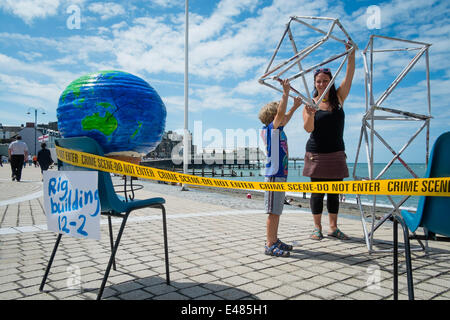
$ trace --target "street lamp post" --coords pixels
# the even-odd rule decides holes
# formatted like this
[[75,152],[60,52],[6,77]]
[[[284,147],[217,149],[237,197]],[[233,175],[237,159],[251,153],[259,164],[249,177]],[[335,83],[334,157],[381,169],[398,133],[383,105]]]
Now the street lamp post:
[[[27,114],[31,114],[30,111],[30,109],[34,110],[35,119],[34,124],[34,134],[35,132],[34,146],[35,146],[33,155],[36,155],[37,153],[37,114],[39,109],[37,108],[29,108]],[[42,114],[46,114],[45,111],[42,110],[41,112]],[[25,160],[26,162],[26,159]]]

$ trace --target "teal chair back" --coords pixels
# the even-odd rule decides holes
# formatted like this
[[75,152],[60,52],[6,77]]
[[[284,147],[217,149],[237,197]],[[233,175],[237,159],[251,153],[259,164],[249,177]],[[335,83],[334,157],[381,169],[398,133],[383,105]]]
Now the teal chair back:
[[[409,229],[413,232],[420,226],[433,233],[443,235],[450,237],[450,197],[421,196],[419,202],[417,210],[414,214],[404,210],[401,213]],[[431,153],[425,178],[450,177],[450,131],[440,135],[434,144]]]
[[[114,187],[111,178],[110,173],[101,171],[98,171],[98,187],[101,206],[101,211],[116,214],[124,212],[127,210],[125,203],[120,199],[114,190]],[[104,152],[98,143],[94,139],[87,137],[76,137],[72,138],[56,139],[55,144],[60,147],[84,152],[100,156],[104,156]],[[61,171],[94,171],[96,170],[72,165],[58,159],[58,169]]]

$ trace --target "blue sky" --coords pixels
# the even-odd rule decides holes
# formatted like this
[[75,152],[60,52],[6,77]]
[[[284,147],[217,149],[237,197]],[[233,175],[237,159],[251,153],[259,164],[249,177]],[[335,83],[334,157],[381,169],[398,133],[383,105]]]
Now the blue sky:
[[[258,110],[266,103],[280,98],[281,94],[257,82],[263,74],[291,16],[309,16],[338,18],[359,47],[356,57],[356,70],[352,90],[344,105],[346,113],[345,140],[349,162],[355,159],[362,117],[365,112],[364,73],[361,51],[365,48],[372,34],[430,43],[431,100],[433,120],[431,120],[430,143],[449,128],[450,112],[448,105],[448,94],[450,86],[450,39],[450,5],[449,1],[397,0],[387,1],[275,0],[271,1],[241,0],[190,0],[189,89],[189,129],[193,131],[194,123],[201,124],[201,134],[194,138],[206,147],[216,143],[225,145],[227,141],[216,141],[219,134],[225,139],[227,130],[257,130],[262,126],[257,117]],[[69,83],[84,74],[102,70],[118,69],[140,76],[156,89],[165,103],[168,112],[165,130],[183,130],[184,124],[184,0],[110,1],[64,0],[0,0],[0,122],[4,125],[18,125],[34,121],[34,117],[26,113],[31,106],[45,110],[46,114],[38,116],[39,122],[55,121],[58,98]],[[425,59],[421,59],[385,102],[384,106],[427,115]],[[416,52],[406,51],[397,53],[376,54],[374,74],[375,96],[384,90]],[[419,123],[383,121],[376,127],[395,150],[399,150],[419,127]],[[303,128],[300,108],[286,128],[291,156],[303,156],[308,135]],[[405,150],[403,158],[410,162],[425,162],[425,131]],[[327,47],[312,54],[308,63],[318,63],[328,55],[341,52],[344,45],[327,41]],[[306,48],[316,38],[299,24],[293,32],[298,49]],[[382,162],[390,160],[393,156],[384,146],[376,143],[377,154],[375,160]],[[379,10],[379,25],[370,25],[368,7],[375,5]],[[292,55],[290,43],[286,41],[280,49],[279,62]],[[405,44],[379,41],[375,48],[409,47]],[[344,76],[343,71],[337,79],[338,85]],[[338,66],[334,63],[329,66],[334,70]],[[313,82],[309,76],[309,88]]]

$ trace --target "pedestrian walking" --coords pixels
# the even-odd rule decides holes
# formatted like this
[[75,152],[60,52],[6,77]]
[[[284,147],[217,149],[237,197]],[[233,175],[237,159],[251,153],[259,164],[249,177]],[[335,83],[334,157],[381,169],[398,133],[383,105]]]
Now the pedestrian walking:
[[38,153],[37,158],[37,162],[38,162],[41,169],[41,170],[42,175],[44,171],[48,170],[49,166],[54,162],[51,156],[50,149],[49,151],[46,147],[46,143],[42,143],[41,145],[41,149]]
[[28,157],[28,148],[25,142],[22,141],[22,136],[18,135],[15,141],[10,144],[8,148],[8,152],[11,165],[12,175],[12,181],[16,180],[18,183],[21,179],[22,170],[24,163]]

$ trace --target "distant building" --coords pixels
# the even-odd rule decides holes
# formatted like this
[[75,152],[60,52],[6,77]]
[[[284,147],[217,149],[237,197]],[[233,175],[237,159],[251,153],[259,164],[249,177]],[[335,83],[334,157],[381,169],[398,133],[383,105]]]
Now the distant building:
[[0,142],[3,143],[8,143],[12,142],[17,134],[22,130],[24,126],[3,126],[1,123],[0,125]]
[[42,131],[43,135],[40,140],[38,136],[39,145],[43,141],[47,144],[47,148],[54,148],[55,146],[55,140],[61,138],[61,136],[58,130],[57,123],[58,122],[51,122],[47,125],[43,124],[38,125],[38,130]]
[[36,132],[35,133],[34,122],[27,122],[25,126],[23,124],[20,126],[2,126],[0,123],[0,153],[4,156],[8,156],[8,145],[15,140],[18,135],[22,136],[22,139],[27,145],[30,155],[35,155],[41,148],[41,142],[45,141],[38,139],[41,137],[48,134],[48,138],[45,140],[47,147],[51,152],[53,160],[56,161],[55,142],[54,144],[55,139],[59,138],[60,134],[57,126],[57,122],[51,122],[48,124],[38,124]]
[[23,125],[21,126],[4,126],[0,123],[0,154],[3,156],[8,157],[8,147],[11,142],[15,140],[15,138],[24,127]]
[[231,150],[221,149],[216,149],[208,150],[204,149],[201,153],[195,153],[194,159],[194,163],[202,163],[202,161],[207,164],[235,164],[233,165],[256,163],[260,161],[263,162],[265,161],[266,157],[263,151],[257,147],[242,147],[235,149]]
[[183,136],[171,131],[167,131],[169,132],[164,132],[162,139],[159,145],[151,152],[146,155],[146,158],[159,159],[170,159],[172,155],[172,151],[175,147],[176,146],[183,141]]
[[27,144],[28,148],[28,154],[32,155],[32,156],[37,154],[37,153],[40,149],[40,144],[37,138],[41,136],[43,131],[37,130],[35,132],[34,123],[27,123],[25,127],[20,130],[18,134],[22,137],[22,141],[23,141]]

